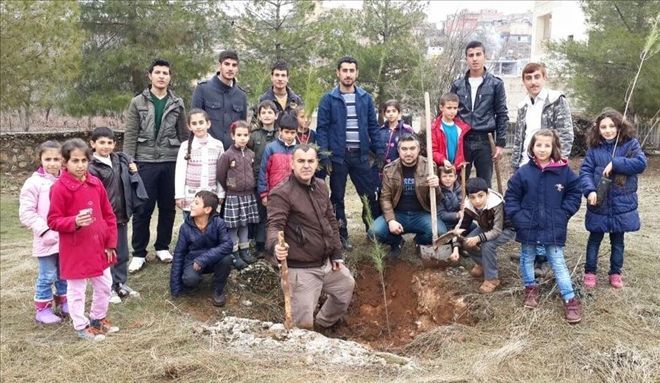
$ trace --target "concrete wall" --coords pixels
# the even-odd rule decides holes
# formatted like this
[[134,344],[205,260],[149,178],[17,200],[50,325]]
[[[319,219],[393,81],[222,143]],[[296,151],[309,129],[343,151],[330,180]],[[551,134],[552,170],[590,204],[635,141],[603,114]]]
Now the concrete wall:
[[[16,174],[25,174],[34,171],[38,166],[38,162],[36,156],[36,149],[39,144],[48,140],[55,140],[61,143],[71,138],[81,138],[86,141],[89,141],[91,132],[71,131],[68,132],[11,133],[4,133],[0,134],[0,171],[3,176],[10,176]],[[115,138],[117,142],[116,150],[120,151],[123,145],[123,132],[115,131]]]

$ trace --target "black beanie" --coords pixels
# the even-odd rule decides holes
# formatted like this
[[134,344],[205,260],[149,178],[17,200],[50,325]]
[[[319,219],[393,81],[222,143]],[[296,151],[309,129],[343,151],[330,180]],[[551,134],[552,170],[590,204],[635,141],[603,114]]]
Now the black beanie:
[[471,178],[467,181],[466,186],[466,190],[468,194],[472,194],[477,193],[481,191],[488,192],[489,187],[488,186],[486,182],[483,178],[475,177],[476,178]]

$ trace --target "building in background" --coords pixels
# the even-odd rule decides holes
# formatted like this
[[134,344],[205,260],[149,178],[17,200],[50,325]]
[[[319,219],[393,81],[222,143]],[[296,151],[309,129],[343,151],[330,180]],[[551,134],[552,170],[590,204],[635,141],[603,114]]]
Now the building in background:
[[534,2],[531,54],[532,61],[538,61],[543,62],[547,55],[546,44],[550,41],[556,41],[566,39],[579,41],[587,39],[586,30],[586,22],[584,13],[577,1],[538,0]]

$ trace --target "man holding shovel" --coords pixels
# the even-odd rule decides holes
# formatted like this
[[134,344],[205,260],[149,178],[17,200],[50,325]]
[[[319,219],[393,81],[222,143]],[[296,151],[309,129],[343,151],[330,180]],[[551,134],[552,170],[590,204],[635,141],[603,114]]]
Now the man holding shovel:
[[[273,254],[278,264],[288,264],[288,281],[290,288],[290,299],[294,326],[307,329],[332,327],[346,313],[352,297],[355,282],[350,272],[343,264],[342,249],[339,234],[339,229],[325,183],[314,175],[318,167],[317,150],[305,143],[294,150],[292,158],[292,175],[272,190],[269,195],[266,245],[269,253]],[[314,313],[322,290],[328,295],[326,300],[314,319]],[[278,234],[282,230],[284,234],[284,243],[279,243]]]
[[[383,214],[375,220],[369,231],[369,235],[381,242],[391,245],[389,257],[396,257],[400,255],[403,241],[401,236],[405,233],[416,233],[415,241],[419,245],[429,245],[433,242],[430,197],[431,187],[435,191],[436,196],[440,196],[439,180],[434,169],[434,175],[428,176],[427,171],[428,164],[425,157],[420,156],[420,145],[417,138],[411,135],[402,137],[399,141],[398,146],[399,159],[395,160],[384,168],[380,201]],[[442,220],[437,220],[438,233],[443,233],[447,230]]]

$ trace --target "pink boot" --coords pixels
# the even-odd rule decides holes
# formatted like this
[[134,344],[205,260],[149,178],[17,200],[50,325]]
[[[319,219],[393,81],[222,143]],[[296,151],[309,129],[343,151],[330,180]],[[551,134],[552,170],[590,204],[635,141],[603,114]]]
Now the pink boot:
[[65,317],[69,316],[69,312],[67,300],[67,296],[65,295],[60,295],[62,296],[55,295],[55,302],[59,308],[59,313],[61,317]]
[[38,323],[45,324],[56,324],[61,322],[63,320],[59,316],[55,315],[51,308],[52,304],[52,301],[47,302],[43,302],[35,301],[36,314],[35,319]]

